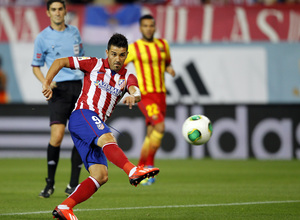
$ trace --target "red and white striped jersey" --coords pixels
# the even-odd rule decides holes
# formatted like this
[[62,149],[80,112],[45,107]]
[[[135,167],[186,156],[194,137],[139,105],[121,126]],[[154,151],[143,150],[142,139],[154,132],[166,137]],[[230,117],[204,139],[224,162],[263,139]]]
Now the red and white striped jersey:
[[79,69],[84,72],[83,86],[79,97],[75,105],[74,110],[83,109],[88,109],[93,111],[97,113],[101,119],[101,120],[105,121],[112,113],[117,103],[118,103],[130,86],[138,86],[137,78],[133,73],[129,73],[123,66],[118,73],[110,69],[108,59],[97,58],[91,57],[69,57],[70,68],[75,69]]

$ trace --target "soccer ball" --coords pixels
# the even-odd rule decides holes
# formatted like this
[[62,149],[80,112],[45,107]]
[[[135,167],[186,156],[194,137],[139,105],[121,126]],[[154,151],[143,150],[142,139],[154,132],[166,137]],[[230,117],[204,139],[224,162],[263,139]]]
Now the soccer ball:
[[209,141],[209,140],[212,135],[212,125],[210,119],[203,115],[195,115],[188,117],[185,121],[182,126],[182,132],[183,136],[187,142],[193,145],[200,145],[204,144]]

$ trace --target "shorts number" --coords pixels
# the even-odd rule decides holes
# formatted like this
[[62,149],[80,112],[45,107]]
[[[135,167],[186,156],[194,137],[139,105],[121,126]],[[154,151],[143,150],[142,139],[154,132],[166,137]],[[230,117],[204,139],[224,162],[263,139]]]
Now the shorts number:
[[96,122],[95,123],[100,131],[101,130],[104,128],[104,127],[100,119],[96,116],[92,116],[92,120]]
[[155,104],[148,105],[146,106],[146,110],[149,117],[152,117],[154,115],[158,115],[159,113],[158,107],[157,104],[153,103]]

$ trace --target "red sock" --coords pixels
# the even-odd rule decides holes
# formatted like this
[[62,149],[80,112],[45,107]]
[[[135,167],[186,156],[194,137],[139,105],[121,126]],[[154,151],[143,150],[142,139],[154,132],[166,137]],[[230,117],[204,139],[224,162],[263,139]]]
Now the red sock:
[[148,156],[146,161],[145,166],[154,166],[154,158],[157,151],[157,148],[150,148],[148,151]]
[[128,175],[131,169],[135,167],[128,159],[122,150],[117,144],[117,143],[112,142],[104,145],[103,148],[102,147],[104,153],[108,160],[120,168],[124,170],[127,175]]
[[86,200],[92,196],[97,190],[100,186],[100,184],[91,176],[85,180],[81,183],[80,183],[76,189],[67,199],[63,201],[61,205],[66,205],[70,208],[72,208],[76,205]]
[[147,159],[149,147],[150,141],[148,136],[146,136],[144,140],[144,141],[141,151],[140,158],[138,164],[139,166],[144,165],[145,165]]

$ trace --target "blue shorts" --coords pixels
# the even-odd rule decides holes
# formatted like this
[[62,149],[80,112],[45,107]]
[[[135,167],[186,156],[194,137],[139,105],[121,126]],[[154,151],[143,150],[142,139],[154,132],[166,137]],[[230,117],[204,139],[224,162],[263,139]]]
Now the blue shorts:
[[90,110],[84,109],[80,109],[73,112],[70,117],[69,121],[69,125],[68,127],[71,134],[72,139],[81,157],[87,171],[90,165],[97,164],[102,164],[108,166],[106,157],[101,147],[97,146],[96,144],[100,136],[106,133],[111,133],[110,129],[99,117],[96,113]]

